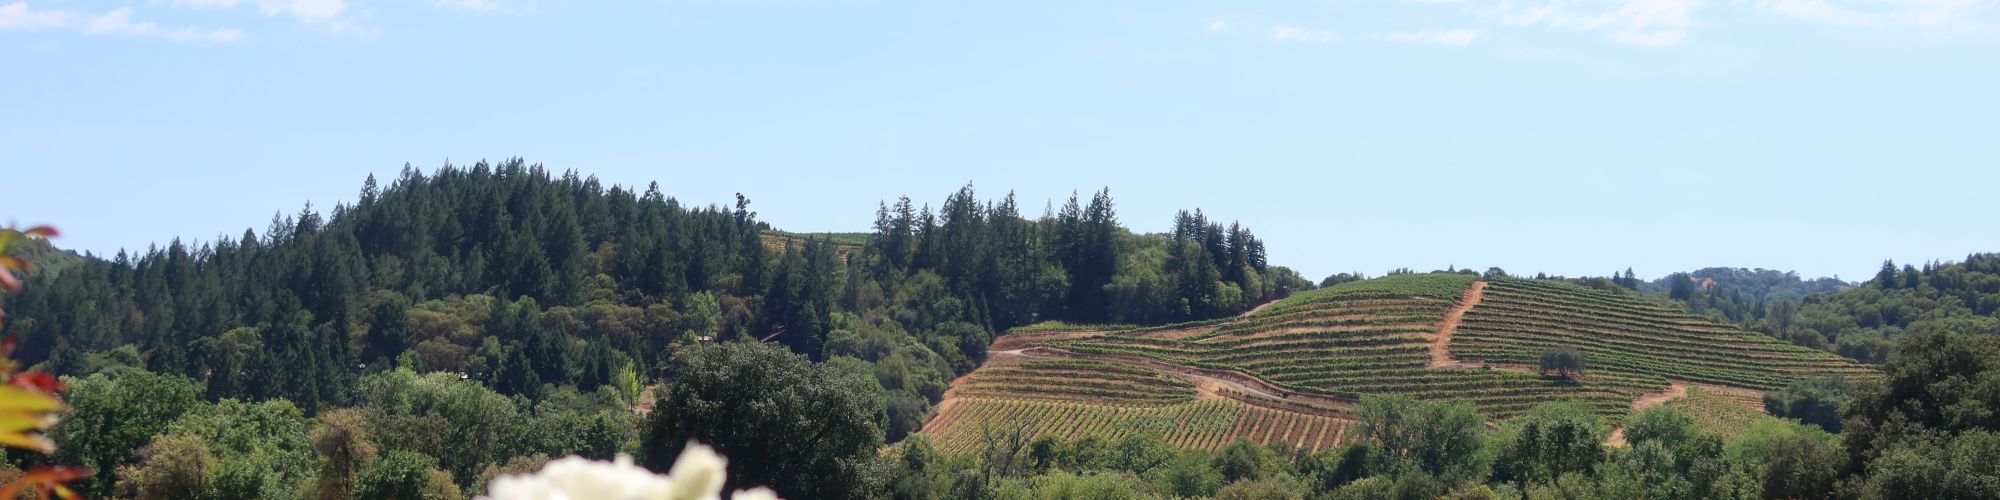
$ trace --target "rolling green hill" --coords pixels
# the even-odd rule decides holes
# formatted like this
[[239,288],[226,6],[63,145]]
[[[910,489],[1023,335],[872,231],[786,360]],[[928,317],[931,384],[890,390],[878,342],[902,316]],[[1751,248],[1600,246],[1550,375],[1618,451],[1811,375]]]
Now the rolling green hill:
[[[1758,412],[1755,395],[1801,379],[1821,376],[1874,377],[1875,368],[1656,305],[1639,297],[1600,291],[1561,282],[1436,273],[1396,275],[1297,294],[1228,320],[1113,331],[1028,329],[1002,337],[991,350],[992,362],[958,381],[927,430],[948,449],[964,449],[976,433],[965,428],[1004,420],[1069,439],[1093,434],[1107,439],[1131,433],[1119,420],[1185,413],[1187,405],[1207,403],[1346,420],[1355,402],[1367,395],[1408,395],[1419,399],[1468,401],[1495,418],[1511,418],[1542,402],[1582,400],[1606,416],[1619,417],[1636,408],[1683,398],[1691,387],[1704,394],[1730,392],[1747,412]],[[1544,374],[1538,365],[1543,352],[1566,347],[1584,354],[1585,368],[1573,377]],[[1238,425],[1211,425],[1260,442],[1281,441],[1316,449],[1319,440],[1279,431],[1250,432]],[[1191,431],[1171,426],[1158,430],[1170,443],[1210,449],[1217,439],[1179,439]],[[1051,412],[1026,401],[1058,401],[1071,411]]]

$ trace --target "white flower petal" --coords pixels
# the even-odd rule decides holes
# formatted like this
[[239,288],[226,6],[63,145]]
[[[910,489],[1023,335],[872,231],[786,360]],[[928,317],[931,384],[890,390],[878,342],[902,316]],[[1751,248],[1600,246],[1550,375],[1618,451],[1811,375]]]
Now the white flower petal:
[[[635,464],[630,456],[620,454],[610,462],[595,461],[573,456],[552,461],[534,474],[500,476],[494,479],[481,499],[493,500],[718,500],[726,477],[726,459],[707,446],[691,442],[670,469],[670,475],[658,475]],[[777,495],[766,487],[735,491],[732,497],[747,500],[777,500]]]
[[669,476],[673,481],[673,500],[719,500],[726,474],[726,460],[709,447],[690,441],[669,471]]

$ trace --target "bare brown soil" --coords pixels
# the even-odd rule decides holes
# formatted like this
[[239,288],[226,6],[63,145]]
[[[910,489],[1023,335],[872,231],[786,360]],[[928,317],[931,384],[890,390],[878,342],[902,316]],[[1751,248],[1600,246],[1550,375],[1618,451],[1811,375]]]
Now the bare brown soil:
[[1666,390],[1656,393],[1646,393],[1632,403],[1631,409],[1637,411],[1659,406],[1669,401],[1683,397],[1687,394],[1687,384],[1676,382],[1670,384]]
[[1139,336],[1142,337],[1160,339],[1178,340],[1205,334],[1214,331],[1222,325],[1210,325],[1208,326],[1201,326],[1158,330],[1150,331]]
[[1458,362],[1450,355],[1448,347],[1453,333],[1462,321],[1465,313],[1482,302],[1487,281],[1474,281],[1467,289],[1463,297],[1444,315],[1437,332],[1431,340],[1429,366],[1433,368],[1454,367],[1467,367],[1467,364]]

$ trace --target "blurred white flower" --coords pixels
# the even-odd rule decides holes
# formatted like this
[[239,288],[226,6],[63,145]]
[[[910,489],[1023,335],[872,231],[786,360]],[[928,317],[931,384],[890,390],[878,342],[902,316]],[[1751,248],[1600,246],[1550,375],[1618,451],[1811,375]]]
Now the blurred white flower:
[[[726,460],[707,446],[690,442],[666,475],[657,475],[633,463],[631,457],[621,454],[608,463],[572,456],[550,462],[539,472],[529,475],[510,475],[497,478],[491,483],[483,500],[718,500],[726,475]],[[731,497],[740,500],[778,500],[777,495],[766,487],[736,491]]]
[[732,500],[782,500],[773,491],[765,487],[760,486],[745,490],[738,490],[732,494]]
[[671,498],[678,500],[717,500],[722,488],[726,473],[726,460],[707,446],[689,443],[669,470],[668,477],[672,478]]

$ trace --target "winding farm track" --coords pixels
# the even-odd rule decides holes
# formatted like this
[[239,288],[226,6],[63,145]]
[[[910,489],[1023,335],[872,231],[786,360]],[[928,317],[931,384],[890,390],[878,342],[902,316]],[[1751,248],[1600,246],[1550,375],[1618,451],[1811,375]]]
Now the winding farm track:
[[[1685,397],[1688,391],[1688,384],[1672,380],[1669,386],[1665,391],[1644,393],[1630,405],[1633,412],[1659,406],[1675,399]],[[1604,444],[1608,446],[1622,447],[1627,445],[1624,435],[1624,428],[1621,424],[1613,427],[1612,431],[1606,439]]]
[[[1030,348],[1029,343],[1083,336],[1097,336],[1105,332],[1078,332],[1064,329],[1064,332],[1027,332],[1023,334],[1001,334],[986,351],[986,363],[1008,360],[1053,360],[1057,358],[1087,358],[1091,360],[1112,360],[1185,376],[1196,385],[1196,398],[1223,398],[1262,408],[1337,418],[1353,418],[1349,408],[1354,408],[1354,401],[1317,394],[1303,394],[1275,386],[1258,378],[1230,370],[1215,370],[1175,364],[1141,356],[1123,356],[1119,354],[1091,354],[1041,346]],[[957,420],[958,388],[971,373],[954,379],[920,432],[935,432]],[[1269,400],[1288,400],[1309,406],[1319,406],[1327,410],[1310,410],[1296,406],[1278,406]]]
[[1634,401],[1631,407],[1632,411],[1637,411],[1659,406],[1669,401],[1686,396],[1688,389],[1688,385],[1680,382],[1671,382],[1667,390],[1656,393],[1646,393]]
[[1460,362],[1453,358],[1448,349],[1452,335],[1461,323],[1466,312],[1479,304],[1483,299],[1487,281],[1479,280],[1471,283],[1458,303],[1446,312],[1437,331],[1431,339],[1429,352],[1430,356],[1429,368],[1454,368],[1477,367],[1477,364]]
[[[1296,408],[1279,408],[1253,398],[1235,396],[1221,389],[1227,389],[1257,397],[1292,401],[1336,409],[1325,416],[1350,418],[1349,411],[1355,402],[1344,399],[1287,390],[1252,376],[1233,371],[1184,366],[1141,356],[1082,353],[1047,347],[1031,347],[989,352],[989,362],[1010,357],[1037,359],[1058,359],[1062,358],[1108,360],[1145,366],[1164,372],[1182,375],[1194,382],[1202,396],[1232,399],[1249,405],[1295,412],[1302,412]],[[946,400],[952,399],[948,392]]]

